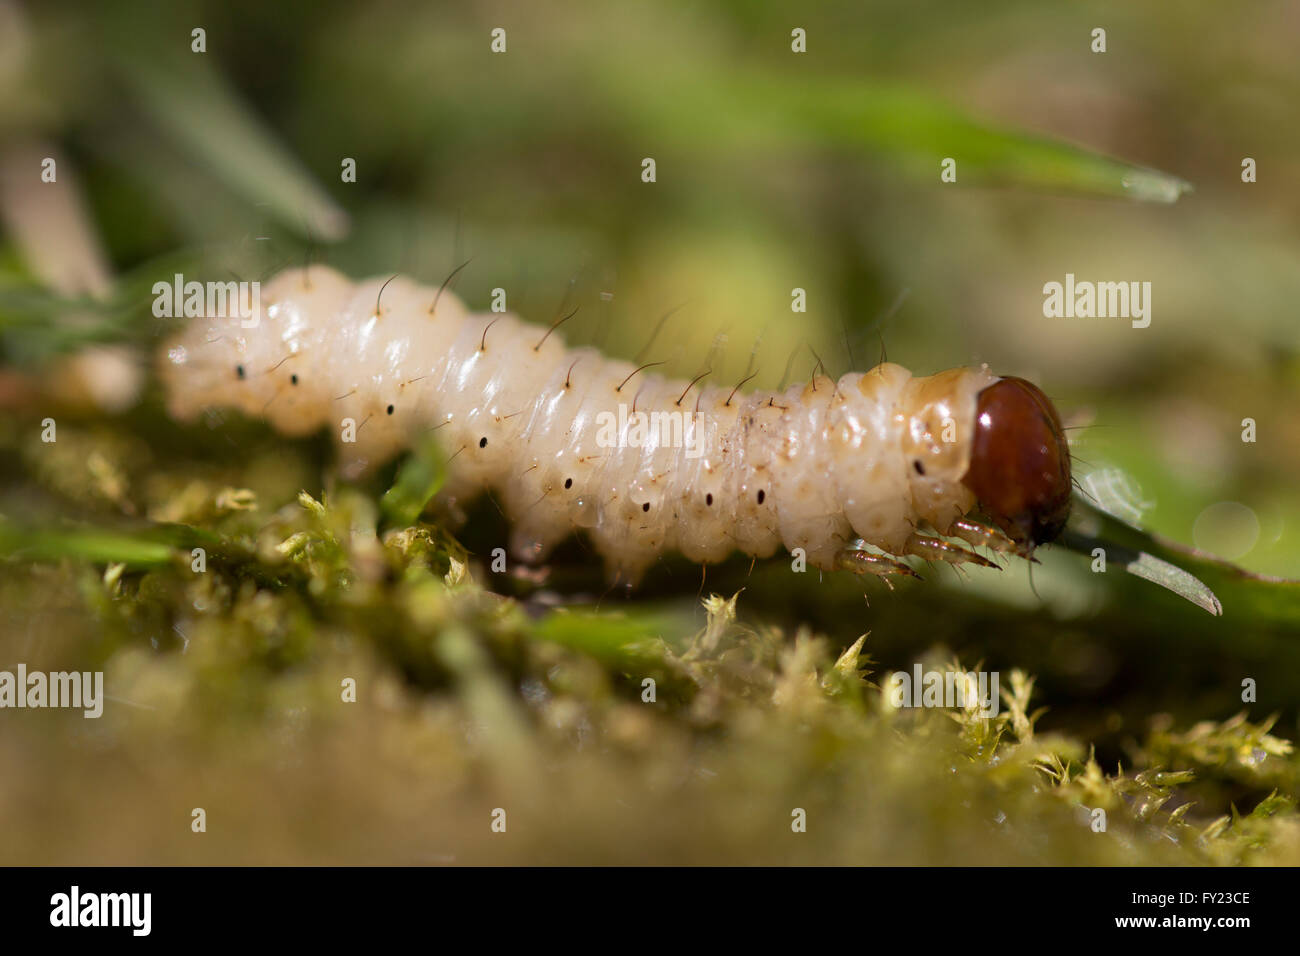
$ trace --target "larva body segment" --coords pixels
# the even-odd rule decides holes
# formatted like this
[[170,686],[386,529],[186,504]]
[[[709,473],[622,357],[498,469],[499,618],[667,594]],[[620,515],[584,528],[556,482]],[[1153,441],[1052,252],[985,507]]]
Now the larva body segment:
[[695,562],[716,563],[735,550],[759,557],[802,548],[811,566],[834,570],[859,538],[892,555],[918,554],[915,533],[926,525],[947,534],[977,503],[968,484],[982,393],[1000,380],[985,367],[955,369],[921,378],[894,364],[770,392],[743,393],[661,377],[588,348],[566,348],[560,333],[527,324],[510,314],[470,313],[456,296],[400,278],[354,283],[329,268],[285,271],[266,286],[255,327],[243,328],[238,318],[199,318],[164,347],[160,363],[171,415],[186,421],[212,406],[233,406],[295,436],[327,426],[334,432],[344,474],[356,475],[383,462],[432,429],[452,460],[444,498],[465,500],[487,488],[496,491],[512,524],[511,552],[535,562],[573,531],[586,533],[619,579],[634,582],[661,553],[676,549]]

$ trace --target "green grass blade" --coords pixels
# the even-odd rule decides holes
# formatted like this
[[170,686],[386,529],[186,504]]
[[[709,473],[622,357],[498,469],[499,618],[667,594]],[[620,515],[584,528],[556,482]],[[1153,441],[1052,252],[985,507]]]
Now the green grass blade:
[[152,118],[185,149],[252,204],[266,208],[285,225],[301,235],[334,240],[345,236],[350,222],[346,212],[326,194],[306,170],[250,110],[217,73],[198,62],[158,61],[156,54],[139,55],[125,49],[115,60],[120,73]]
[[406,526],[413,524],[433,496],[441,489],[447,475],[446,458],[435,441],[430,440],[425,442],[404,460],[399,469],[393,484],[381,499],[380,506],[384,516],[391,525]]

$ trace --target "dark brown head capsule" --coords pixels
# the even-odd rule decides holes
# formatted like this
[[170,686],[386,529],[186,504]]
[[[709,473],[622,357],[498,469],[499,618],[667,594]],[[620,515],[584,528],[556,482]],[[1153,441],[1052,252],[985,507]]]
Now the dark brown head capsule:
[[973,491],[987,515],[1026,551],[1055,539],[1062,532],[1069,515],[1071,491],[1070,455],[1061,421],[1053,405],[1040,389],[1024,379],[1007,377],[979,392],[971,463],[963,482]]

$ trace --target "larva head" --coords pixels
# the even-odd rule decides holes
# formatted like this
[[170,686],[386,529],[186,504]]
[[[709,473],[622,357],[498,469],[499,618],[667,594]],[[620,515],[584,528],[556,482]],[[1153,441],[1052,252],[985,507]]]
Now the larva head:
[[1071,489],[1070,455],[1060,418],[1047,396],[1031,382],[1008,376],[979,392],[970,465],[963,482],[974,492],[984,510],[1000,528],[1026,550],[1055,539],[1061,533],[1069,516]]

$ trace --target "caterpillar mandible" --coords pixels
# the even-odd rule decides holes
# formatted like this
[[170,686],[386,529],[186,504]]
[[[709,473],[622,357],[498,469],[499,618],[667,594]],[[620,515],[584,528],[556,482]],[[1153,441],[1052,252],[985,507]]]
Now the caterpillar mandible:
[[334,425],[343,471],[354,476],[394,456],[431,428],[452,458],[444,498],[466,499],[487,488],[499,493],[512,526],[510,547],[514,556],[534,563],[576,530],[587,534],[617,580],[635,583],[660,553],[674,549],[695,563],[717,563],[736,550],[758,558],[802,548],[809,564],[822,569],[915,576],[902,557],[993,564],[950,538],[1025,557],[1060,534],[1070,511],[1070,457],[1060,418],[1045,394],[1024,379],[995,377],[985,365],[918,377],[892,362],[832,380],[824,375],[774,393],[667,379],[589,348],[567,348],[558,329],[528,325],[510,313],[471,313],[455,294],[398,277],[355,282],[320,265],[283,272],[266,285],[255,318],[198,317],[162,347],[159,362],[170,414],[183,422],[214,406],[234,407],[292,436]]

